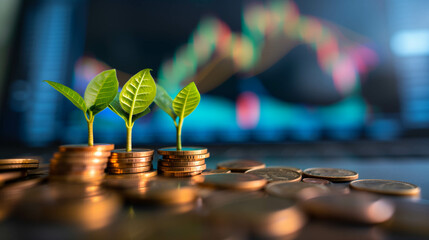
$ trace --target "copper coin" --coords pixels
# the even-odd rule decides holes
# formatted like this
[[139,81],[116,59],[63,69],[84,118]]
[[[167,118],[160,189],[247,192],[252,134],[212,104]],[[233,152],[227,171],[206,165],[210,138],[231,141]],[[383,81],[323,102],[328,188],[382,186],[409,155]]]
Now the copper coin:
[[275,167],[279,167],[293,170],[302,174],[303,173],[302,169],[294,167],[288,166],[273,166]]
[[218,174],[208,175],[204,176],[204,180],[200,185],[218,188],[234,189],[239,190],[258,190],[262,188],[266,185],[267,181],[265,178],[258,176],[250,174],[234,173],[227,174]]
[[186,167],[199,166],[205,164],[205,160],[190,161],[186,162],[178,161],[167,161],[159,160],[158,163],[158,165],[164,166],[179,167]]
[[201,171],[189,172],[164,172],[160,170],[158,171],[160,174],[161,175],[168,177],[189,177],[199,175],[201,174]]
[[151,166],[148,166],[146,167],[127,168],[109,168],[108,171],[109,173],[116,174],[123,174],[136,173],[145,172],[151,170]]
[[318,196],[322,194],[325,194],[329,192],[329,188],[325,186],[318,184],[307,183],[301,182],[284,182],[278,181],[280,182],[275,182],[268,184],[265,188],[266,192],[273,196],[278,197],[290,199],[306,199]]
[[158,149],[158,154],[163,155],[171,155],[175,156],[190,155],[199,155],[207,153],[207,148],[197,147],[183,147],[181,151],[180,149],[179,152],[176,147],[168,147],[164,148]]
[[305,177],[320,178],[329,180],[333,182],[338,182],[351,181],[357,179],[358,179],[359,174],[355,172],[350,170],[334,168],[311,168],[303,170],[303,174]]
[[74,159],[83,158],[98,158],[96,157],[103,158],[108,158],[111,154],[110,152],[104,151],[97,151],[93,152],[58,152],[54,153],[54,158],[60,159],[61,158],[76,158]]
[[218,169],[228,169],[232,171],[233,172],[244,172],[248,170],[255,169],[264,168],[265,166],[265,164],[261,162],[252,160],[228,160],[230,161],[226,161],[218,163],[217,166]]
[[135,148],[137,149],[132,149],[132,151],[128,152],[127,153],[126,149],[117,149],[112,151],[111,154],[112,157],[123,158],[135,158],[146,157],[150,157],[153,155],[154,151],[153,149]]
[[317,178],[303,178],[302,181],[303,182],[316,184],[327,185],[331,184],[331,182],[325,179]]
[[50,163],[53,164],[59,164],[63,163],[70,164],[103,164],[107,163],[108,159],[106,158],[99,157],[93,158],[76,158],[68,157],[66,158],[54,158],[50,160]]
[[121,158],[113,157],[109,158],[109,162],[112,163],[139,163],[152,162],[153,158],[152,156],[148,157],[144,157],[128,158]]
[[17,164],[38,164],[39,162],[39,160],[38,159],[24,158],[12,158],[10,159],[0,159],[0,165]]
[[72,144],[70,145],[62,145],[59,147],[59,151],[62,152],[76,151],[79,152],[104,152],[112,151],[114,148],[114,144],[96,144],[92,146],[90,146],[82,144],[78,144],[74,145]]
[[245,173],[257,175],[265,178],[269,182],[280,181],[284,181],[295,182],[300,181],[302,177],[300,173],[296,171],[292,170],[288,168],[274,167],[270,167],[266,168],[254,169],[246,171]]
[[7,165],[0,165],[0,170],[5,170],[22,169],[34,169],[38,168],[39,164],[11,164]]
[[189,167],[174,167],[158,166],[158,170],[160,170],[164,172],[193,172],[200,171],[200,172],[206,169],[206,165],[204,163],[204,165]]
[[107,175],[106,178],[118,179],[131,178],[148,178],[156,176],[158,172],[156,171],[158,170],[149,170],[149,171],[138,173],[123,174],[117,175]]
[[142,162],[140,163],[109,163],[108,166],[110,168],[129,168],[144,167],[153,165],[150,163],[152,162]]
[[227,173],[231,173],[231,170],[227,169],[207,169],[203,171],[202,174],[203,175],[210,175],[214,174]]
[[391,180],[373,179],[363,179],[361,180],[356,180],[350,183],[350,187],[354,189],[359,190],[378,193],[382,194],[393,195],[403,195],[401,196],[410,195],[416,195],[420,194],[420,188],[413,184],[405,182]]
[[192,161],[205,159],[210,157],[210,153],[205,153],[205,154],[187,155],[163,155],[162,159],[166,161],[178,161],[176,160],[183,161]]

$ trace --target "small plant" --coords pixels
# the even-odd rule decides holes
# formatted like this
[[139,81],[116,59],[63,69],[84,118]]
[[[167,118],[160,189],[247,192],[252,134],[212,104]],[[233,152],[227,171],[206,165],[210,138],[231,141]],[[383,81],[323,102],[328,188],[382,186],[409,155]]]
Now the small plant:
[[127,142],[126,149],[128,152],[132,151],[132,129],[135,121],[139,118],[149,113],[150,112],[149,105],[154,101],[156,93],[156,85],[150,73],[151,69],[145,69],[135,74],[137,75],[132,76],[124,86],[120,93],[117,93],[113,101],[109,104],[109,108],[124,120],[127,130]]
[[104,71],[99,74],[92,79],[89,83],[85,91],[83,98],[76,92],[70,88],[62,84],[50,81],[45,81],[51,86],[67,98],[78,108],[83,111],[86,120],[88,125],[88,146],[94,146],[93,127],[93,122],[96,114],[97,114],[106,108],[115,97],[115,96],[118,91],[118,82],[115,69],[110,70]]
[[195,110],[198,105],[200,101],[200,94],[194,82],[191,82],[184,88],[178,93],[174,100],[169,96],[165,89],[158,85],[157,86],[157,91],[155,101],[156,105],[168,114],[173,120],[176,127],[176,147],[178,151],[182,150],[181,135],[183,122],[184,118],[191,114]]

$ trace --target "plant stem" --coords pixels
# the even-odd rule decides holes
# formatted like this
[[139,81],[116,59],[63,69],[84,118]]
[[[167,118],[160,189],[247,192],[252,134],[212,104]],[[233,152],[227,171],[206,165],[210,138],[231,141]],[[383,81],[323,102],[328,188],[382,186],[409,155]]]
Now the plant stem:
[[176,147],[178,151],[182,150],[181,135],[182,128],[183,122],[182,118],[179,118],[179,123],[177,127],[176,128],[176,139],[177,145]]
[[94,144],[93,129],[93,118],[90,118],[88,122],[87,121],[88,125],[88,146],[93,146]]
[[132,150],[132,128],[133,126],[132,125],[128,126],[127,124],[127,141],[126,150],[127,152],[131,152]]

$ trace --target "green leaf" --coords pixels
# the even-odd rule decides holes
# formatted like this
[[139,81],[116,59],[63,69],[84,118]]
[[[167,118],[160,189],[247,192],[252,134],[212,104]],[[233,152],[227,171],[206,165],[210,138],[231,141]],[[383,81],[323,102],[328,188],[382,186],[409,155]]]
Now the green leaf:
[[144,69],[129,79],[127,83],[124,86],[120,94],[119,100],[120,104],[125,111],[131,115],[134,115],[142,112],[148,108],[155,98],[156,94],[156,85],[150,73],[151,69]]
[[84,96],[84,98],[87,108],[91,110],[94,115],[105,109],[109,104],[115,97],[118,91],[118,81],[116,76],[116,72],[115,68],[110,70],[104,71],[100,73],[91,80],[86,89]]
[[150,108],[146,108],[144,111],[138,114],[133,115],[132,120],[133,123],[138,119],[150,113],[150,111],[151,113]]
[[114,99],[109,105],[108,107],[115,113],[119,116],[127,123],[128,121],[128,113],[123,110],[119,102],[119,97],[120,93],[117,93],[117,94]]
[[84,100],[79,94],[70,88],[62,84],[50,81],[45,80],[45,82],[46,82],[55,89],[62,94],[71,101],[74,105],[80,109],[85,113],[87,110]]
[[159,85],[155,85],[157,86],[157,90],[155,99],[154,101],[156,105],[164,111],[174,120],[176,120],[177,116],[174,111],[173,108],[173,100],[169,95],[164,88]]
[[173,109],[176,114],[177,115],[182,119],[186,117],[195,110],[195,109],[198,105],[200,101],[200,95],[198,90],[194,82],[192,82],[189,84],[184,88],[180,91],[173,101]]

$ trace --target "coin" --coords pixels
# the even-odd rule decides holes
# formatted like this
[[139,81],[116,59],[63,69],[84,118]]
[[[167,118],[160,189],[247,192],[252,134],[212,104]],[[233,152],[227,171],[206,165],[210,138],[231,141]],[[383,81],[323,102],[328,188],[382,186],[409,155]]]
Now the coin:
[[0,165],[0,170],[4,170],[21,169],[34,169],[38,168],[39,164],[11,164],[7,165]]
[[155,150],[150,149],[138,148],[134,149],[131,150],[133,151],[128,152],[125,150],[127,149],[117,149],[112,151],[111,154],[112,157],[123,158],[133,158],[150,157],[153,155],[154,151]]
[[393,195],[399,195],[403,196],[410,195],[416,195],[420,194],[420,188],[413,184],[405,182],[391,180],[373,179],[363,179],[361,180],[356,180],[350,183],[350,187],[354,189],[359,190],[378,193],[382,194]]
[[151,170],[151,166],[147,166],[145,167],[127,168],[120,168],[122,169],[116,168],[109,168],[108,171],[109,173],[118,174],[138,173],[147,171]]
[[138,173],[123,174],[117,175],[107,175],[106,178],[118,179],[129,178],[147,178],[152,177],[157,175],[157,170],[149,170],[149,171]]
[[214,174],[227,173],[231,173],[231,170],[227,169],[207,169],[203,171],[202,174],[203,175],[210,175]]
[[302,181],[303,182],[316,184],[327,185],[331,184],[331,182],[325,179],[315,178],[303,178]]
[[334,182],[338,182],[351,181],[357,179],[358,179],[358,173],[354,172],[354,171],[342,169],[334,168],[310,168],[304,170],[303,173],[304,177],[320,178],[329,180]]
[[95,158],[73,158],[69,157],[71,158],[52,158],[50,161],[51,164],[93,164],[103,164],[107,163],[108,159],[106,158],[97,157]]
[[152,162],[142,162],[140,163],[109,163],[108,166],[110,168],[129,168],[144,167],[153,165],[150,163]]
[[77,145],[63,145],[59,147],[59,151],[62,152],[76,151],[81,152],[98,152],[103,151],[105,152],[110,151],[114,149],[114,144],[96,144],[92,146],[85,145],[81,144]]
[[300,210],[293,201],[284,200],[272,197],[256,198],[251,197],[246,199],[232,201],[217,208],[212,211],[211,216],[217,222],[222,223],[228,226],[244,226],[255,234],[255,239],[271,239],[288,235],[296,232],[304,226],[306,221],[305,215]]
[[187,155],[163,155],[162,159],[166,161],[178,161],[176,160],[185,161],[189,161],[205,159],[209,157],[210,157],[210,153],[205,153],[205,154]]
[[200,171],[200,172],[206,169],[206,165],[204,163],[204,165],[189,167],[174,167],[158,166],[158,170],[160,170],[163,172],[193,172]]
[[86,152],[80,152],[74,151],[76,152],[58,152],[54,153],[54,158],[72,158],[76,159],[83,158],[98,158],[96,157],[102,158],[106,158],[110,156],[111,154],[111,152],[104,151]]
[[189,172],[164,172],[160,170],[159,169],[160,174],[164,175],[162,176],[171,177],[190,177],[195,176],[201,174],[201,171]]
[[264,168],[265,166],[265,164],[261,162],[252,160],[228,160],[230,161],[226,161],[218,163],[217,166],[218,169],[228,169],[232,171],[233,172],[244,172],[248,170],[255,169]]
[[245,173],[257,175],[265,178],[269,182],[280,181],[284,181],[295,182],[300,181],[302,177],[300,173],[296,171],[292,170],[288,168],[274,167],[270,167],[266,168],[254,169],[246,171]]
[[300,205],[306,212],[313,216],[321,218],[335,219],[340,221],[342,220],[367,224],[376,224],[384,222],[390,219],[394,212],[395,208],[392,202],[378,196],[355,192],[356,193],[344,194],[332,194],[324,195],[309,199],[301,202]]
[[302,169],[294,167],[288,166],[273,166],[275,167],[279,167],[288,169],[293,170],[300,173],[301,175],[303,171],[302,170]]
[[237,173],[230,173],[226,174],[218,174],[208,175],[204,176],[204,180],[200,185],[218,188],[234,189],[239,190],[258,190],[262,188],[266,185],[267,181],[265,178],[258,176],[249,174]]
[[188,162],[176,161],[167,161],[159,160],[158,163],[158,165],[165,166],[183,167],[188,167],[204,165],[205,164],[205,160],[187,161]]
[[38,164],[39,162],[39,160],[38,159],[20,158],[12,158],[10,159],[0,159],[0,165],[17,164]]
[[153,158],[152,156],[148,157],[144,157],[128,158],[123,158],[113,157],[109,158],[109,162],[112,163],[139,163],[152,162]]
[[290,199],[307,199],[324,194],[329,192],[329,188],[325,186],[317,184],[308,183],[300,182],[284,182],[278,181],[280,182],[273,182],[268,184],[265,188],[266,192],[273,196],[278,197]]
[[25,170],[23,171],[16,171],[6,172],[0,173],[0,184],[6,181],[23,177],[27,176],[27,171]]
[[178,151],[176,147],[168,147],[164,148],[158,149],[158,154],[163,155],[171,155],[175,156],[190,155],[199,155],[207,153],[207,148],[197,147],[183,147],[182,150]]

